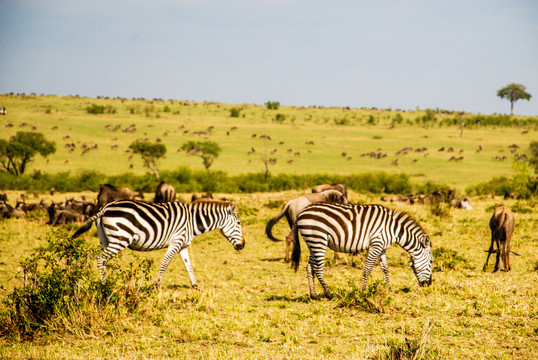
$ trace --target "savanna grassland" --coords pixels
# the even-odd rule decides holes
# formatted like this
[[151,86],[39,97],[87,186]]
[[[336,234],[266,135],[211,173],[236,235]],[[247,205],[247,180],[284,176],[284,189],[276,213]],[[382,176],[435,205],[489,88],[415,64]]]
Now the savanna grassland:
[[[285,201],[301,192],[225,194],[238,203],[247,243],[243,251],[237,251],[217,232],[201,235],[194,240],[190,250],[200,290],[190,289],[188,276],[179,258],[174,259],[166,273],[161,288],[131,312],[124,309],[96,311],[89,308],[80,317],[54,319],[50,323],[51,330],[28,341],[1,339],[0,351],[2,358],[58,358],[71,359],[102,358],[323,358],[332,359],[389,358],[401,350],[420,348],[417,358],[430,359],[530,359],[538,348],[538,296],[536,212],[517,214],[512,249],[521,256],[512,256],[512,271],[492,273],[493,262],[486,272],[482,271],[490,236],[488,225],[492,205],[503,199],[473,198],[473,210],[451,209],[446,217],[433,217],[428,205],[399,206],[417,218],[431,236],[435,252],[433,285],[421,289],[408,265],[408,255],[401,248],[393,247],[388,250],[392,293],[383,288],[371,299],[382,312],[373,313],[355,305],[342,305],[348,292],[360,285],[365,254],[353,257],[346,254],[336,263],[328,252],[325,277],[335,296],[333,300],[309,300],[305,267],[308,253],[304,245],[300,270],[296,273],[283,261],[284,243],[274,243],[265,238],[264,229],[267,220],[277,212],[273,204]],[[19,260],[45,244],[51,230],[44,215],[25,220],[13,219],[1,221],[0,280],[4,294],[23,283],[22,274],[17,275]],[[115,262],[124,268],[143,259],[153,259],[156,263],[150,277],[155,276],[164,251],[144,253],[125,252]],[[356,203],[380,202],[378,198],[352,192],[349,199]],[[95,250],[99,247],[96,231],[92,229],[84,238]],[[274,229],[278,237],[283,238],[289,229],[282,221]],[[377,265],[370,278],[370,285],[383,278]],[[514,206],[515,200],[507,200],[507,205]]]
[[[506,199],[490,195],[470,198],[473,210],[444,208],[440,216],[431,205],[406,205],[381,201],[381,194],[349,193],[351,203],[378,203],[410,213],[425,229],[432,239],[434,254],[433,284],[426,288],[419,287],[405,251],[395,245],[387,251],[392,292],[379,283],[383,276],[377,264],[369,279],[371,294],[363,297],[356,291],[361,282],[365,253],[354,256],[343,254],[336,262],[328,251],[324,276],[335,298],[310,301],[306,273],[307,249],[303,242],[302,262],[296,274],[284,260],[284,243],[273,243],[265,237],[265,225],[288,199],[308,192],[307,188],[273,193],[217,194],[237,202],[247,244],[243,250],[237,252],[218,231],[196,237],[189,251],[200,290],[191,289],[188,276],[178,256],[171,262],[159,289],[141,290],[156,276],[164,251],[137,253],[127,250],[111,262],[116,268],[137,277],[133,265],[148,259],[155,261],[149,277],[142,285],[129,281],[119,285],[135,293],[136,304],[70,304],[73,310],[52,317],[32,334],[0,331],[0,359],[122,359],[199,358],[295,359],[310,358],[339,359],[531,359],[538,350],[538,214],[534,200]],[[57,151],[47,159],[36,157],[28,171],[63,172],[99,171],[105,174],[146,173],[140,159],[124,151],[137,138],[160,139],[169,149],[159,168],[172,170],[182,166],[202,170],[201,160],[176,150],[187,140],[213,140],[224,149],[211,168],[233,174],[263,171],[262,152],[278,160],[270,168],[271,173],[333,173],[346,174],[379,171],[409,174],[413,181],[442,183],[457,189],[460,194],[467,186],[514,174],[512,157],[525,152],[530,142],[537,139],[537,128],[521,117],[522,126],[469,126],[461,130],[459,125],[440,125],[441,121],[458,115],[436,112],[437,121],[416,123],[427,113],[368,109],[302,108],[281,106],[277,111],[263,106],[152,100],[98,99],[71,97],[0,95],[0,105],[6,106],[8,115],[0,118],[0,138],[7,139],[18,131],[38,131],[57,143]],[[30,213],[25,219],[0,219],[0,314],[5,324],[10,324],[7,296],[25,284],[21,260],[48,246],[48,239],[73,234],[76,224],[54,229],[46,224],[46,213]],[[494,257],[486,271],[482,269],[490,242],[489,220],[495,205],[503,202],[515,211],[516,226],[512,240],[512,271],[493,273]],[[27,194],[27,202],[60,202],[73,197],[95,200],[96,192]],[[80,238],[92,250],[100,249],[94,227]],[[289,230],[283,219],[273,228],[277,238],[284,238]],[[108,107],[104,114],[88,114],[86,108],[94,103]],[[5,191],[11,204],[25,191]],[[360,155],[371,152],[388,154],[380,159]],[[98,147],[81,155],[82,144]],[[97,278],[97,266],[92,259],[89,271]],[[231,108],[240,108],[239,117],[230,117]],[[71,153],[64,145],[69,142],[77,145]],[[406,146],[414,148],[406,153],[395,154]],[[464,157],[461,161],[449,161],[451,156]],[[180,194],[180,199],[188,200],[191,194]],[[357,304],[362,298],[368,306]]]
[[[176,170],[180,165],[194,169],[203,169],[200,159],[177,150],[188,140],[215,141],[221,146],[222,152],[212,165],[210,170],[222,170],[230,175],[264,172],[263,153],[276,161],[268,167],[271,174],[350,174],[383,171],[389,173],[408,173],[414,182],[421,183],[428,181],[444,184],[462,190],[468,186],[513,174],[512,161],[515,154],[522,154],[527,150],[530,142],[538,137],[537,119],[532,124],[512,127],[496,126],[470,126],[461,133],[460,126],[439,125],[446,119],[456,119],[459,125],[459,115],[440,112],[430,116],[435,119],[425,123],[420,120],[427,115],[425,111],[416,111],[299,107],[280,106],[277,110],[269,110],[265,106],[248,104],[232,105],[208,102],[202,103],[183,101],[78,98],[71,97],[0,95],[0,101],[7,109],[7,116],[0,117],[1,138],[7,139],[18,131],[35,131],[43,133],[48,141],[56,141],[57,151],[46,159],[38,156],[30,163],[27,173],[38,170],[54,173],[69,171],[72,175],[89,170],[96,170],[108,175],[127,173],[142,174],[146,172],[140,157],[126,151],[133,140],[144,139],[153,142],[159,141],[167,147],[167,156],[159,161],[159,170]],[[106,108],[103,114],[89,114],[86,109],[94,104]],[[238,117],[231,117],[231,109],[239,109]],[[370,153],[381,154],[381,158],[365,155]],[[515,152],[510,146],[515,144],[519,147]],[[65,144],[75,144],[73,151]],[[91,149],[83,154],[84,145]],[[462,159],[458,161],[449,161],[453,157]],[[407,147],[412,150],[399,151]]]

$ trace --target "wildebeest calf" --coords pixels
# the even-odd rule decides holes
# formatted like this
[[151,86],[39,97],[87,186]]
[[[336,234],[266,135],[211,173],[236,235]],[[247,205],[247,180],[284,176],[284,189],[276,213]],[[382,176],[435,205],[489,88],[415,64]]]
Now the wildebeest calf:
[[[504,271],[511,271],[510,260],[510,255],[511,247],[510,243],[515,224],[515,216],[505,205],[500,205],[495,208],[495,210],[489,224],[492,234],[491,243],[483,270],[485,271],[487,267],[490,255],[496,252],[496,262],[494,272],[499,270]],[[494,250],[494,244],[497,244],[497,251]],[[501,260],[503,264],[501,268]]]

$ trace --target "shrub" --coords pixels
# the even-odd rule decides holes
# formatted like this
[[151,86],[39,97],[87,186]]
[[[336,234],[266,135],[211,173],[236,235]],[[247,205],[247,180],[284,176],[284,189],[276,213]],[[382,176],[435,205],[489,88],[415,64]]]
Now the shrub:
[[105,106],[101,105],[93,104],[92,105],[87,107],[87,113],[92,114],[103,114],[105,111]]
[[49,247],[39,249],[33,254],[19,263],[24,281],[22,287],[15,287],[3,302],[5,311],[0,314],[0,337],[31,339],[39,334],[72,327],[73,322],[81,322],[80,327],[86,328],[93,313],[102,317],[104,312],[113,316],[121,308],[133,312],[142,300],[152,293],[152,286],[145,285],[149,279],[149,273],[153,264],[149,261],[143,261],[136,265],[131,264],[130,269],[113,271],[106,281],[97,280],[97,275],[92,269],[98,249],[89,247],[82,238],[70,239],[67,234],[54,229],[48,236]]
[[280,113],[276,114],[276,115],[274,119],[275,122],[282,123],[286,120],[286,115],[281,113]]
[[230,111],[230,117],[235,118],[241,117],[240,116],[240,110],[241,112],[240,108],[232,108],[228,111]]
[[280,107],[280,103],[276,101],[269,101],[265,104],[267,108],[267,109],[272,110],[276,110]]

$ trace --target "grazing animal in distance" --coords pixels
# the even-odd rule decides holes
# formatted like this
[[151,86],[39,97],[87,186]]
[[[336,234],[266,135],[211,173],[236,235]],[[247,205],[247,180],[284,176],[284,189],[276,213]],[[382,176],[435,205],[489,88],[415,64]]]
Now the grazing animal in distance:
[[342,193],[346,198],[346,200],[348,196],[347,193],[347,189],[346,185],[340,184],[320,184],[322,185],[318,185],[313,188],[312,189],[312,193],[318,193],[324,191],[333,189],[338,191]]
[[281,208],[280,212],[267,223],[265,231],[269,239],[273,241],[283,241],[276,238],[272,235],[272,227],[285,215],[290,229],[290,231],[286,238],[285,261],[288,263],[291,244],[293,240],[292,228],[295,221],[300,212],[307,206],[314,203],[325,202],[333,202],[345,204],[349,203],[346,197],[338,190],[331,189],[322,192],[307,194],[296,197],[290,200]]
[[467,198],[463,198],[465,199],[453,199],[451,202],[451,206],[455,208],[468,210],[472,210],[472,206]]
[[392,244],[397,243],[410,254],[410,264],[421,287],[432,283],[432,267],[433,257],[430,239],[420,224],[404,212],[389,209],[381,205],[346,205],[331,203],[321,203],[308,206],[300,213],[296,220],[293,231],[294,247],[292,258],[293,265],[296,272],[299,264],[301,253],[299,234],[303,237],[310,251],[310,256],[307,266],[307,274],[311,298],[317,299],[313,275],[317,277],[322,286],[326,297],[332,297],[323,276],[324,259],[327,247],[335,251],[354,254],[367,249],[367,255],[361,288],[365,290],[368,278],[375,263],[379,259],[383,273],[384,280],[390,287],[386,251]]
[[73,234],[72,239],[77,237],[91,228],[92,222],[96,223],[102,251],[97,258],[101,279],[105,278],[106,262],[127,247],[136,251],[146,251],[167,249],[162,262],[155,282],[159,284],[162,277],[173,257],[179,253],[189,274],[192,287],[197,286],[188,252],[188,247],[195,236],[218,228],[236,250],[241,250],[245,245],[245,241],[237,211],[237,205],[230,202],[211,200],[201,200],[188,204],[178,202],[154,203],[132,200],[119,200],[105,205],[102,209]]
[[[507,272],[511,270],[510,260],[511,244],[510,244],[512,235],[515,227],[515,216],[505,205],[498,205],[495,209],[494,213],[490,219],[489,226],[492,234],[491,239],[491,243],[483,270],[485,271],[487,267],[490,255],[496,252],[496,262],[494,272],[499,270]],[[494,250],[494,243],[497,247],[497,251]]]
[[205,193],[198,194],[194,193],[191,197],[191,202],[198,201],[196,200],[209,199],[213,199],[213,198],[212,194],[208,192],[203,192]]
[[4,202],[0,202],[0,218],[22,218],[26,216],[26,214],[24,210],[16,208],[14,208],[10,205]]
[[157,203],[172,202],[176,200],[176,192],[173,186],[164,182],[165,181],[161,181],[157,187],[155,193],[154,202]]
[[99,209],[106,204],[113,201],[118,200],[134,200],[136,194],[130,189],[122,187],[117,187],[113,185],[109,184],[104,184],[100,186],[100,190],[97,196],[97,204]]

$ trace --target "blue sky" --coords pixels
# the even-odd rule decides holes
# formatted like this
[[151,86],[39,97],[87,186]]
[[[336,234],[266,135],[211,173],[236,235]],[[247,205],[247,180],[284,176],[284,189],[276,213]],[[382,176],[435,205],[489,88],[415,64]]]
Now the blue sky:
[[389,1],[332,1],[252,0],[220,1],[198,0],[140,1],[0,0],[0,93],[18,92],[63,95],[137,97],[262,104],[270,100],[293,106],[312,105],[415,109],[436,108],[484,113],[509,113],[509,102],[495,96],[498,89],[511,82],[524,84],[533,97],[530,101],[521,100],[515,104],[515,113],[525,115],[538,115],[538,4],[535,0]]

